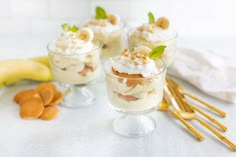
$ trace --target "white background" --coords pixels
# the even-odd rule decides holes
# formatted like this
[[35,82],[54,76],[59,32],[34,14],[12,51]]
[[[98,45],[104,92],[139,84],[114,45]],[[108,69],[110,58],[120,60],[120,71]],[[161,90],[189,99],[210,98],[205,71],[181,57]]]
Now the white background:
[[[234,53],[236,38],[236,12],[234,0],[0,0],[0,46],[1,50],[0,55],[1,59],[10,58],[18,58],[31,57],[37,54],[45,55],[47,53],[45,48],[48,41],[58,36],[61,31],[61,24],[67,22],[67,23],[80,25],[82,24],[94,15],[95,6],[99,5],[105,8],[109,12],[119,14],[129,27],[131,24],[140,24],[147,21],[147,12],[152,11],[156,17],[165,16],[169,18],[171,23],[171,27],[178,32],[178,47],[189,47],[199,49],[206,49],[211,50],[223,56],[232,57],[236,58],[236,53]],[[13,46],[15,42],[19,42],[17,46]]]
[[135,20],[147,20],[146,14],[150,11],[154,12],[156,16],[167,16],[170,20],[173,27],[178,31],[181,36],[235,36],[236,34],[235,27],[236,29],[236,18],[233,17],[236,13],[235,4],[234,0],[0,0],[0,35],[5,34],[28,34],[33,35],[52,34],[56,30],[60,30],[60,23],[67,22],[79,23],[84,20],[84,19],[93,15],[95,6],[100,5],[104,7],[109,12],[116,12],[127,22]]

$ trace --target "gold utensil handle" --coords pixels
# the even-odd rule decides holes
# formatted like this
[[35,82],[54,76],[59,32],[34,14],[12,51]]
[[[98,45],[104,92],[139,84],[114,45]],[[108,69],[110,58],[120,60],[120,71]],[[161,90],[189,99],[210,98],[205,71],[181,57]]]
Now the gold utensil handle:
[[168,78],[179,92],[182,93],[184,89],[182,86],[172,79]]
[[191,131],[200,141],[204,140],[204,137],[191,125],[184,120],[178,112],[170,109],[169,110],[172,114],[173,115],[183,123],[189,131]]
[[216,130],[213,128],[208,124],[206,122],[199,118],[195,117],[195,121],[196,120],[202,125],[212,132],[213,133],[218,137],[229,146],[230,146],[231,149],[235,151],[236,149],[236,145],[227,138],[220,133]]
[[[196,111],[205,117],[220,128],[223,130],[221,131],[227,131],[227,126],[224,125],[209,115],[195,106],[189,103],[188,104],[192,110]],[[183,99],[183,101],[187,103],[186,100]]]
[[178,111],[180,111],[181,110],[179,106],[176,101],[175,97],[173,96],[171,92],[167,86],[164,86],[164,98],[170,103],[171,103],[172,106]]
[[180,109],[185,111],[185,109],[183,105],[179,99],[178,98],[178,97],[175,92],[174,87],[172,87],[172,85],[170,83],[168,79],[166,79],[166,85],[171,94],[174,98],[178,105]]
[[179,88],[177,84],[174,84],[176,83],[172,80],[168,78],[166,78],[167,85],[172,92],[175,97],[175,100],[176,98],[178,104],[183,111],[192,112],[193,112],[189,106],[184,104],[185,103],[181,101],[182,97],[183,99],[184,97],[185,96],[176,89]]
[[214,106],[211,105],[196,97],[188,93],[185,93],[183,94],[199,102],[207,107],[221,115],[222,117],[226,117],[227,114],[223,111],[219,109]]

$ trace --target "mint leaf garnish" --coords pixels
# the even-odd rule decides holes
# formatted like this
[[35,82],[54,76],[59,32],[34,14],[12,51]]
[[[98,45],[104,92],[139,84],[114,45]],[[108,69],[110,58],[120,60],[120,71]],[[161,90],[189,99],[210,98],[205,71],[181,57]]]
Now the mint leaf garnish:
[[97,6],[95,10],[96,12],[95,18],[98,19],[106,19],[107,17],[106,11],[101,7],[99,6]]
[[73,26],[69,26],[71,25],[64,23],[66,24],[63,24],[61,25],[62,29],[66,32],[70,31],[73,32],[77,32],[78,31],[78,27],[74,25]]
[[152,12],[149,12],[148,15],[149,20],[149,24],[154,24],[155,22],[155,18]]
[[71,28],[70,25],[69,25],[65,23],[66,24],[62,24],[61,26],[63,30],[67,32],[68,30],[69,32]]
[[156,59],[162,55],[163,54],[166,47],[167,46],[161,45],[159,46],[158,46],[152,49],[152,50],[149,55],[150,58],[152,59]]
[[77,26],[73,25],[70,29],[71,32],[77,32],[78,28]]

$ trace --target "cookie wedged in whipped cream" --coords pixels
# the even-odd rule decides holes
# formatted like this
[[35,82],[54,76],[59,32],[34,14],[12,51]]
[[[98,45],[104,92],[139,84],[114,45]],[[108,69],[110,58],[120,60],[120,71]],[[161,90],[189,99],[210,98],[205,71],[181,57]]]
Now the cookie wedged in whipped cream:
[[94,80],[98,75],[100,70],[99,66],[100,62],[100,44],[93,42],[94,35],[92,31],[88,28],[82,28],[76,31],[65,31],[56,39],[51,42],[48,46],[50,61],[55,81],[56,80],[63,83],[79,84],[83,84]]
[[122,40],[124,35],[123,33],[123,29],[124,25],[121,21],[119,15],[115,14],[107,14],[104,9],[100,8],[102,7],[97,7],[96,10],[96,14],[98,14],[97,12],[97,8],[99,8],[103,10],[104,16],[99,18],[97,15],[85,24],[84,27],[89,28],[94,32],[95,39],[99,41],[103,44],[102,51],[102,58],[106,59],[116,55],[121,51],[123,47],[123,43]]
[[112,60],[112,66],[113,70],[119,72],[117,73],[121,73],[129,75],[137,74],[142,76],[143,77],[148,77],[156,75],[158,73],[158,69],[157,69],[154,61],[147,56],[148,53],[152,50],[147,47],[141,46],[133,50],[132,54],[128,52],[128,48],[123,51],[121,56],[114,58],[114,60]]
[[169,28],[169,20],[163,17],[159,17],[161,18],[157,19],[156,23],[145,23],[136,28],[133,29],[129,35],[129,39],[128,40],[129,44],[129,48],[132,49],[135,47],[142,45],[146,46],[152,49],[153,48],[159,45],[166,45],[167,47],[165,51],[165,52],[161,58],[166,62],[167,66],[171,65],[174,59],[176,47],[176,32],[173,30]]
[[107,83],[108,95],[111,103],[115,108],[123,110],[137,111],[148,110],[155,107],[161,101],[162,97],[164,83],[165,73],[161,66],[160,68],[156,65],[155,61],[149,58],[148,55],[152,50],[147,47],[141,46],[134,49],[133,52],[129,52],[128,49],[124,50],[121,56],[114,57],[108,61],[110,65],[110,69],[107,69]]

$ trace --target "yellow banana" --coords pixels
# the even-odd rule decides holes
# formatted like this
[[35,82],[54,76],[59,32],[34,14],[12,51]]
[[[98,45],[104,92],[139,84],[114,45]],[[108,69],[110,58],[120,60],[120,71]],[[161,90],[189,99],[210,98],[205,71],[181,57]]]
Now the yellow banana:
[[48,56],[40,56],[38,57],[30,58],[30,60],[40,63],[41,63],[48,67],[49,69],[50,67],[50,65]]
[[15,60],[10,60],[0,61],[0,88],[6,85],[9,85],[21,79],[28,79],[42,81],[47,81],[52,80],[52,74],[50,69],[48,68],[47,63],[48,62],[44,62],[44,64],[42,64],[36,61],[19,59],[13,59]]
[[0,88],[1,90],[4,86],[4,84],[0,84]]

